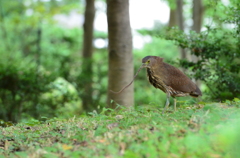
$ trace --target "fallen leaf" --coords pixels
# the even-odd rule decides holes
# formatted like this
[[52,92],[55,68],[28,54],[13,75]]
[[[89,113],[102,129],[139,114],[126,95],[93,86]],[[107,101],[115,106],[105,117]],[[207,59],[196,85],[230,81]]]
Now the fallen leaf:
[[107,141],[105,139],[101,139],[96,142],[102,143],[105,143]]
[[69,150],[73,148],[72,146],[69,146],[65,144],[62,145],[63,150]]

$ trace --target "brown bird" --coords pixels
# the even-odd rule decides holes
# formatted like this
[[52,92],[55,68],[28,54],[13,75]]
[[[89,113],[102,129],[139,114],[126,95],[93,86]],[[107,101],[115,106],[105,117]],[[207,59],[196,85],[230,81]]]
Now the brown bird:
[[166,102],[165,107],[162,113],[168,109],[170,96],[174,98],[174,109],[176,112],[176,98],[174,97],[181,97],[185,96],[198,97],[202,95],[201,91],[200,90],[195,83],[194,83],[182,72],[178,69],[173,66],[163,62],[163,58],[162,58],[155,56],[147,56],[142,59],[142,67],[146,67],[147,69],[147,75],[150,83],[156,88],[160,89],[167,94],[167,98]]

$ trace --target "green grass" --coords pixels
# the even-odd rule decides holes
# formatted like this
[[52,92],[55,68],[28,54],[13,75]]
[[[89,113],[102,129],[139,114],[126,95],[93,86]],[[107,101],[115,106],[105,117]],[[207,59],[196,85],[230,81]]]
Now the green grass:
[[145,157],[188,158],[201,157],[206,158],[210,157],[217,158],[221,158],[240,157],[240,108],[239,110],[240,103],[239,98],[224,104],[218,103],[203,103],[199,106],[183,106],[179,107],[177,112],[172,112],[171,109],[162,115],[160,110],[155,106],[140,106],[135,109],[127,110],[123,108],[109,112],[105,108],[100,114],[93,112],[88,116],[75,117],[67,120],[54,119],[42,121],[34,120],[8,127],[0,127],[0,157],[42,157],[46,158],[63,157],[119,157],[134,158]]

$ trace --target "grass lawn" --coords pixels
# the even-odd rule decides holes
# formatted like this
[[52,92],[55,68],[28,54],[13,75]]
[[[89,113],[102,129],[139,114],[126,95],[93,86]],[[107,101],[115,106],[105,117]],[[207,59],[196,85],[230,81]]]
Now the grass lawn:
[[240,157],[240,99],[235,99],[224,104],[218,103],[203,103],[197,106],[183,106],[179,107],[177,112],[168,111],[162,115],[160,110],[155,106],[141,106],[134,109],[128,110],[121,108],[106,113],[107,109],[103,109],[101,113],[92,112],[87,116],[74,117],[69,119],[46,119],[45,121],[31,120],[8,127],[0,127],[0,157],[29,157],[33,158],[42,157],[46,158],[63,157],[84,157],[88,158],[99,157],[105,157],[110,158],[114,157],[139,158],[143,157],[184,158],[192,158],[196,157],[209,158],[235,158]]

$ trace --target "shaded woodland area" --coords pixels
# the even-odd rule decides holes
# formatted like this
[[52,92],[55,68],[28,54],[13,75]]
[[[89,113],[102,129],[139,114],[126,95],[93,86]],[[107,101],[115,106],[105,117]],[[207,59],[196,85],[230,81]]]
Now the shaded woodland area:
[[[165,0],[170,9],[169,23],[165,24],[156,21],[153,29],[146,29],[134,30],[143,38],[150,37],[150,42],[146,42],[142,49],[135,49],[132,44],[134,35],[130,25],[134,19],[130,19],[129,12],[129,0],[118,1],[114,0],[80,0],[18,0],[0,0],[0,110],[0,120],[18,122],[34,118],[38,119],[45,118],[78,116],[93,111],[100,111],[104,107],[115,108],[120,105],[128,107],[135,106],[156,105],[156,108],[163,107],[165,100],[165,93],[153,88],[148,82],[145,71],[141,71],[133,84],[119,95],[111,93],[110,90],[118,91],[132,80],[135,71],[140,67],[142,58],[149,55],[163,56],[164,61],[182,69],[190,77],[197,82],[203,92],[202,100],[223,102],[240,97],[240,5],[238,0],[215,0],[211,1],[203,0]],[[81,27],[68,27],[61,24],[56,17],[60,15],[70,16],[73,11],[84,17]],[[94,21],[98,9],[105,9],[108,23],[108,32],[94,31]],[[99,49],[93,42],[99,39],[104,40],[107,44]],[[197,101],[182,97],[181,102],[192,104]],[[96,8],[96,2],[104,4],[105,8]]]

